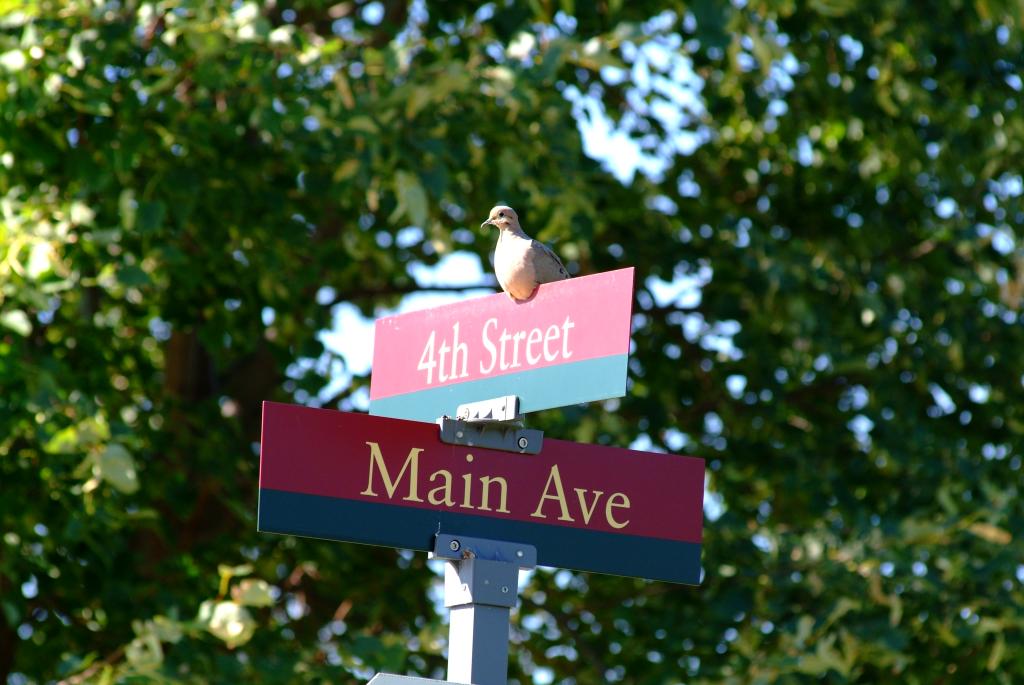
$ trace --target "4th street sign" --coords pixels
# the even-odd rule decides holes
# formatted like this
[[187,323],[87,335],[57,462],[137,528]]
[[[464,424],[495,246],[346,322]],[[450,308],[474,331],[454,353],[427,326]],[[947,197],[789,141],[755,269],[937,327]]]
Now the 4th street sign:
[[376,322],[370,394],[370,414],[431,422],[443,415],[453,416],[459,404],[509,395],[518,395],[522,413],[625,395],[633,286],[633,268],[628,268],[542,285],[531,300],[517,304],[503,293],[381,319]]
[[704,465],[702,459],[545,439],[541,453],[531,455],[440,443],[436,424],[264,402],[258,525],[260,531],[430,551],[439,532],[535,545],[538,564],[690,584],[699,583]]

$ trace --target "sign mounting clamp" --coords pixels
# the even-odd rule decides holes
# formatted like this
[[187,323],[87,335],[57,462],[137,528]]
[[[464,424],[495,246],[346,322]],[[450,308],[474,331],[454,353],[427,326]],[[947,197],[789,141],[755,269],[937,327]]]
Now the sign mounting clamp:
[[525,454],[538,454],[542,449],[543,431],[523,428],[523,416],[519,410],[519,398],[513,394],[488,400],[459,405],[456,412],[457,418],[443,416],[436,421],[440,427],[439,441],[449,444],[475,446]]

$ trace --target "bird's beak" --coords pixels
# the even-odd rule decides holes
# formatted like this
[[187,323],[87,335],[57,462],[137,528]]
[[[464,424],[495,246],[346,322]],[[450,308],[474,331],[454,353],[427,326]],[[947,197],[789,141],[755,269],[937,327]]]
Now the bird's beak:
[[481,223],[480,227],[482,228],[487,225],[494,225],[494,222],[489,217],[488,219]]

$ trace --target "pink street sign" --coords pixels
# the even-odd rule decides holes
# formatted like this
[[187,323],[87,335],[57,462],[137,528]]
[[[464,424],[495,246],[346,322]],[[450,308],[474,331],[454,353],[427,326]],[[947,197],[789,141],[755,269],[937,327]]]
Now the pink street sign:
[[459,403],[518,393],[524,412],[624,395],[629,338],[634,269],[626,268],[540,286],[532,300],[518,304],[503,293],[381,319],[376,322],[371,389],[371,414],[432,421],[444,412],[451,414]]

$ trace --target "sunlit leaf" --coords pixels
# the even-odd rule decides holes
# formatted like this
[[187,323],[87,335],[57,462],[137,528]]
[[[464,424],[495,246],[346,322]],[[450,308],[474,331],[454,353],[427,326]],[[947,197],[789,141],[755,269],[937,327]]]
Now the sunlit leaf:
[[114,488],[126,494],[132,494],[138,490],[139,484],[134,459],[125,447],[118,443],[109,443],[95,456],[93,470],[96,477],[111,484]]
[[249,575],[253,572],[253,566],[250,564],[244,564],[233,566],[222,564],[218,566],[218,573],[222,576],[237,577]]
[[267,582],[261,579],[244,579],[233,590],[232,595],[233,599],[244,606],[259,607],[272,606],[274,601],[270,586]]
[[9,72],[16,72],[24,69],[28,62],[25,52],[19,49],[15,49],[0,54],[0,67]]
[[154,634],[149,633],[131,640],[125,651],[126,660],[136,669],[141,671],[157,669],[163,661],[164,656],[160,641]]
[[1011,533],[1000,527],[984,522],[976,522],[968,526],[968,530],[975,535],[993,544],[1004,545],[1010,544],[1013,538]]
[[415,174],[399,170],[395,175],[395,192],[398,198],[399,204],[395,212],[388,220],[394,222],[402,214],[406,215],[413,225],[422,227],[426,225],[428,217],[428,201],[426,193]]
[[24,311],[18,309],[3,311],[0,315],[0,325],[9,329],[22,336],[28,336],[32,330],[32,325],[28,317]]
[[212,634],[221,640],[230,648],[243,645],[251,639],[255,631],[256,625],[249,611],[244,607],[233,601],[222,601],[206,600],[200,607],[198,621]]

